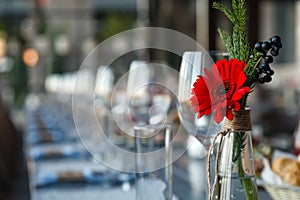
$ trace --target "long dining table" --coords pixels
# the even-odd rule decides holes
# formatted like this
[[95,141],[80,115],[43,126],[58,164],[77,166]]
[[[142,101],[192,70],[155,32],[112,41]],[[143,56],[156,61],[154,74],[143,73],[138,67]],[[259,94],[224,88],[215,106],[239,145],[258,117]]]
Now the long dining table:
[[[107,200],[116,199],[131,200],[136,199],[135,184],[135,173],[123,172],[112,169],[94,158],[81,142],[74,124],[70,102],[58,102],[55,98],[45,95],[38,105],[26,108],[26,127],[24,136],[25,152],[29,177],[30,194],[31,200],[64,200],[68,199],[77,200]],[[173,187],[174,199],[187,200],[205,200],[207,195],[206,172],[206,159],[197,159],[190,157],[185,151],[173,164]],[[149,200],[162,199],[158,193],[160,186],[158,183],[149,183],[149,187],[145,191],[144,198]],[[259,198],[265,200],[272,200],[266,191],[261,188],[259,190]],[[181,152],[185,145],[179,142],[173,146],[173,153]]]

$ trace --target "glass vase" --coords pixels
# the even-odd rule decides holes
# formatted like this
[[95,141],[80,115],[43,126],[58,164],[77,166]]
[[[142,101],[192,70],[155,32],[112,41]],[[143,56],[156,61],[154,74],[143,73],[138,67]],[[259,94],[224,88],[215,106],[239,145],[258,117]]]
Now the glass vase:
[[212,189],[210,193],[210,200],[257,200],[258,198],[254,167],[251,134],[250,109],[239,111],[234,113],[234,121],[225,120],[224,129],[220,136],[218,145],[215,145],[214,149],[215,161],[215,166],[213,167],[214,173],[214,183],[210,186]]

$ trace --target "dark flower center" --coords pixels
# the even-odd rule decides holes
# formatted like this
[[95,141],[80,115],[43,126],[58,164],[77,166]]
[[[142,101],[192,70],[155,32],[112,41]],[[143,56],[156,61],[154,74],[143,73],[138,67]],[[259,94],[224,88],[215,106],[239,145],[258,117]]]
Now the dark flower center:
[[232,95],[235,89],[235,85],[232,81],[226,80],[224,82],[224,86],[226,93],[227,98],[230,98]]
[[215,87],[214,87],[212,92],[212,96],[216,98],[219,97],[224,97],[226,94],[226,98],[230,98],[232,95],[235,89],[235,84],[232,82],[228,80],[225,80],[222,84],[222,82],[217,83]]
[[223,83],[219,82],[213,89],[212,94],[213,97],[221,97],[225,95],[226,93],[226,89],[224,87]]

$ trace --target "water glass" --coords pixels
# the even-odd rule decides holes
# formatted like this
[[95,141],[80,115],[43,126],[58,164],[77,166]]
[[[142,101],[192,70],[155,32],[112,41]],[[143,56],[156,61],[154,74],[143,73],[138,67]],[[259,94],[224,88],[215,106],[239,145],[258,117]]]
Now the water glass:
[[136,189],[136,200],[145,200],[162,199],[171,200],[173,196],[172,185],[172,162],[171,125],[158,126],[149,125],[145,126],[134,126],[135,140],[135,155]]

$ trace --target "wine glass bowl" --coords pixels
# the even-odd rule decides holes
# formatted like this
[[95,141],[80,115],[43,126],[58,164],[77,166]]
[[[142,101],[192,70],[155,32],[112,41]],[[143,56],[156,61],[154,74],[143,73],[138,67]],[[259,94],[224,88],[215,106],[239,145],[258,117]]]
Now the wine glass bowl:
[[[126,99],[122,102],[123,112],[121,113],[114,112],[115,108],[121,106],[112,102],[113,113],[116,123],[121,129],[124,132],[133,137],[133,126],[150,125],[161,125],[166,124],[167,116],[177,93],[177,86],[178,74],[175,70],[160,63],[152,63],[144,61],[133,61],[130,65],[129,71],[120,78],[116,84],[116,88],[122,85],[126,94]],[[118,95],[118,93],[112,92],[112,98]],[[122,115],[122,117],[118,117],[118,115]]]
[[151,100],[146,88],[142,87],[143,88],[139,88],[135,91],[130,94],[128,102],[129,110],[129,115],[132,121],[137,122],[135,123],[142,124],[147,123],[148,120],[149,122],[148,110],[151,105]]
[[215,135],[220,130],[222,125],[216,123],[213,119],[213,114],[205,115],[198,119],[198,113],[195,113],[192,105],[190,99],[192,96],[192,90],[194,82],[197,80],[198,75],[203,75],[204,68],[210,68],[214,63],[213,59],[210,57],[209,53],[202,51],[190,51],[183,54],[180,70],[179,79],[179,83],[178,100],[177,104],[178,114],[181,122],[188,133],[195,136],[198,141],[208,150]]

